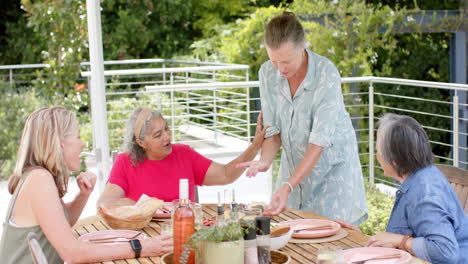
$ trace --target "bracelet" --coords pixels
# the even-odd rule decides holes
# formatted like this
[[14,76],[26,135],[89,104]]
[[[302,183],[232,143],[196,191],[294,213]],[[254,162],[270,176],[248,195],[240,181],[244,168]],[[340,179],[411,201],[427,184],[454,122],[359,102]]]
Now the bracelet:
[[399,246],[398,247],[398,248],[406,251],[406,243],[408,239],[412,238],[412,235],[410,234],[406,234],[402,239]]
[[293,192],[293,188],[292,184],[287,181],[285,182],[283,182],[283,184],[287,184],[289,186],[291,194]]

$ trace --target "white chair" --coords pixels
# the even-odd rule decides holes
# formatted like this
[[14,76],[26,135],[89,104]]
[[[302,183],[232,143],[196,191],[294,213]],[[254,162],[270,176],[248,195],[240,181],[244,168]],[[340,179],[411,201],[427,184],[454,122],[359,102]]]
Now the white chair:
[[35,233],[31,232],[27,235],[28,243],[29,248],[34,264],[48,264],[48,262],[39,244],[37,235]]

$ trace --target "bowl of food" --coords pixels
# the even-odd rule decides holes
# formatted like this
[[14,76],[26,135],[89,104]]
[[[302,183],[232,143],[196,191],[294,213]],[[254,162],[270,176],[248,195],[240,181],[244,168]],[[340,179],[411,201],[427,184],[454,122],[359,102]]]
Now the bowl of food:
[[272,249],[279,249],[285,246],[291,238],[293,233],[293,229],[288,225],[284,224],[272,224],[270,235],[271,250]]

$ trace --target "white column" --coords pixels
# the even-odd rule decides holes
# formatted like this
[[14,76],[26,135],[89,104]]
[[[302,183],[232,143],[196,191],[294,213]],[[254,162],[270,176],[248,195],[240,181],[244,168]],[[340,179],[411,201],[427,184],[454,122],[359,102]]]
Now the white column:
[[100,0],[86,0],[87,8],[88,33],[89,39],[90,67],[91,72],[90,83],[91,117],[92,117],[93,144],[98,174],[98,183],[101,193],[108,177],[110,169],[109,140],[108,135],[105,89],[104,67],[103,60],[102,37],[100,11]]

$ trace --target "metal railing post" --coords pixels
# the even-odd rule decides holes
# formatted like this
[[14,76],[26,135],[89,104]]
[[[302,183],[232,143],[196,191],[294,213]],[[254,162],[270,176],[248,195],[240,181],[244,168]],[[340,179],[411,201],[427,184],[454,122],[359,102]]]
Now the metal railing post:
[[[166,85],[166,74],[167,73],[163,72],[163,85]],[[162,67],[163,69],[166,68],[165,64],[163,61]]]
[[213,89],[213,116],[214,134],[214,140],[217,145],[218,141],[218,131],[217,124],[218,126],[217,117],[217,99],[216,101],[217,92],[216,94],[217,88]]
[[369,180],[371,184],[375,184],[374,174],[375,170],[374,166],[374,89],[372,81],[371,80],[369,87]]
[[[186,97],[186,101],[185,106],[186,107],[185,111],[186,115],[190,116],[190,105],[189,100],[190,96],[190,92],[191,91],[187,90],[185,92]],[[188,77],[189,79],[189,72],[187,72],[185,73],[186,77],[185,76],[186,80],[186,84],[190,83],[189,82]],[[188,119],[187,121],[189,121]]]
[[9,72],[9,80],[10,88],[10,92],[13,92],[13,82],[14,84],[13,77],[13,69],[10,69]]
[[[171,135],[173,140],[175,140],[175,129],[176,131],[175,122],[175,114],[174,91],[172,88],[170,92],[170,97],[171,117]],[[173,85],[174,83],[173,77],[173,73],[171,71],[170,78],[170,84]]]
[[176,131],[175,122],[175,111],[174,94],[174,90],[171,90],[170,93],[170,97],[171,97],[170,101],[171,109],[171,132],[172,140],[175,140],[175,129]]
[[250,142],[251,136],[251,121],[250,104],[250,87],[248,86],[244,89],[246,89],[246,108],[247,134],[247,142]]
[[453,97],[453,116],[454,114],[453,121],[453,166],[458,167],[459,167],[459,98],[457,92],[457,90],[455,90],[455,94]]
[[[249,86],[247,87],[246,88],[246,93],[247,103],[246,101],[247,107],[247,115],[246,113],[247,121],[247,142],[250,142],[251,136],[251,122],[250,103],[251,105],[250,96],[250,86]],[[247,68],[246,72],[246,76],[245,77],[246,81],[249,81],[249,71]]]

